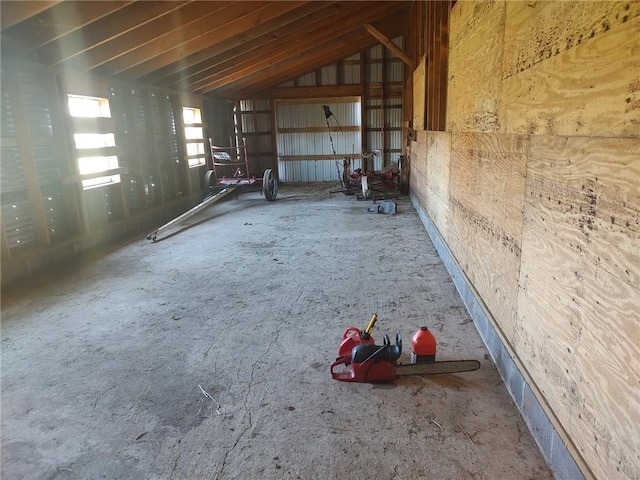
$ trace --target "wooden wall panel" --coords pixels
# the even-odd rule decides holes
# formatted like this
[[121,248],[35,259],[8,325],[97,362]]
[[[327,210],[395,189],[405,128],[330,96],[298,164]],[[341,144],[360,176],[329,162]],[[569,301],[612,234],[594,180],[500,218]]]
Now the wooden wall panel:
[[424,130],[425,126],[425,107],[426,94],[425,90],[426,84],[426,57],[423,56],[413,74],[413,128],[416,130]]
[[503,89],[501,121],[505,122],[506,133],[563,135],[640,137],[640,2],[552,2],[540,9],[540,4],[529,5],[524,2],[508,2],[504,38]]
[[427,138],[427,132],[419,129],[416,133],[416,141],[412,142],[410,151],[409,162],[410,174],[409,172],[410,187],[411,191],[417,195],[422,205],[426,207],[427,203],[427,158],[426,154]]
[[428,200],[426,204],[426,210],[434,223],[442,235],[446,237],[449,209],[449,177],[451,150],[451,134],[447,132],[428,132],[426,140],[427,145],[426,152],[426,185]]
[[626,479],[636,478],[640,468],[639,451],[640,399],[637,392],[640,381],[640,154],[640,139],[575,138],[542,136],[531,138],[527,177],[522,249],[522,271],[518,300],[518,329],[515,347],[558,418],[588,462],[597,478]]
[[511,342],[514,337],[516,312],[517,284],[520,269],[521,231],[528,138],[523,136],[508,136],[469,133],[452,135],[449,196],[450,208],[448,239],[451,249],[496,319],[499,327]]
[[505,1],[495,2],[458,2],[451,12],[451,25],[457,27],[451,28],[450,39],[447,121],[447,131],[501,132],[503,122],[499,115],[499,102],[502,85],[502,55],[503,29],[505,18]]
[[[457,2],[451,12],[447,129],[451,136],[450,152],[444,146],[444,138],[429,132],[411,144],[412,189],[440,230],[445,217],[445,240],[490,313],[494,326],[501,332],[539,398],[559,434],[588,478],[640,479],[639,435],[640,415],[640,149],[640,2],[505,2],[500,0],[493,2]],[[442,183],[448,162],[448,197]]]

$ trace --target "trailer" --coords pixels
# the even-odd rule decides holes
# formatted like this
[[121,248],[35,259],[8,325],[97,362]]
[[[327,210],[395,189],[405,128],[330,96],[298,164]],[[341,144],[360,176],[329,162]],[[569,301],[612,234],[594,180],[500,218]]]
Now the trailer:
[[223,198],[232,193],[238,194],[253,191],[260,191],[261,195],[265,197],[267,201],[274,201],[277,196],[278,181],[272,169],[265,169],[262,178],[250,176],[246,142],[243,137],[241,145],[226,147],[215,146],[210,137],[209,142],[211,149],[211,169],[207,170],[204,177],[204,187],[207,193],[202,202],[170,221],[149,233],[146,238],[154,242],[161,233],[206,209]]

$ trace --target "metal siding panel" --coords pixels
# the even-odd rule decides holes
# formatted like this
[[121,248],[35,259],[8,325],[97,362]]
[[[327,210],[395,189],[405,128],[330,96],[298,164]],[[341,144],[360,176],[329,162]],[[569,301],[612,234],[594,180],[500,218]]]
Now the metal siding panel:
[[256,131],[255,126],[254,118],[252,114],[241,114],[242,131],[246,133],[252,133]]
[[316,84],[315,72],[311,72],[304,75],[300,76],[297,80],[299,86],[315,86]]
[[394,128],[400,128],[402,125],[402,108],[391,108],[387,107],[385,111],[386,119],[386,126]]
[[390,62],[386,72],[387,81],[392,82],[403,82],[404,78],[404,62]]
[[[346,155],[360,153],[361,139],[360,131],[355,132],[340,130],[340,127],[360,126],[361,121],[360,102],[328,102],[326,104],[333,114],[329,121],[331,126],[338,129],[329,135],[329,131],[307,132],[296,132],[278,133],[278,156],[333,156],[332,140],[336,155],[339,159]],[[285,182],[332,181],[339,180],[334,160],[279,160],[280,169],[280,180]],[[279,103],[276,109],[276,123],[280,129],[287,128],[302,128],[309,127],[322,129],[328,124],[321,104],[295,104]]]
[[255,110],[270,110],[271,106],[270,105],[270,101],[268,100],[255,100]]
[[371,59],[382,59],[383,51],[383,46],[379,44],[379,45],[376,46],[369,49],[368,53],[368,57]]
[[361,80],[360,69],[360,65],[344,65],[344,81],[346,85],[360,84]]
[[22,163],[18,147],[3,147],[0,150],[1,154],[0,185],[3,194],[12,191],[23,191],[26,187]]
[[[1,136],[6,137],[13,137],[16,135],[14,119],[13,118],[13,112],[11,100],[9,93],[5,88],[2,88],[1,93],[0,120]],[[0,68],[0,86],[4,87],[6,85],[5,74],[5,70]]]
[[[402,131],[390,131],[389,146],[390,150],[397,150],[399,153],[402,149]],[[397,161],[392,156],[392,160]],[[399,155],[400,153],[395,154]]]
[[260,113],[255,115],[256,127],[256,131],[261,132],[269,132],[271,129],[271,115],[268,113]]
[[337,68],[334,64],[330,66],[326,66],[321,69],[321,86],[337,85]]
[[382,116],[383,112],[381,109],[371,109],[367,110],[367,121],[368,127],[373,128],[383,128],[383,120]]
[[270,152],[272,147],[271,144],[271,135],[260,135],[258,138],[258,147],[260,152]]
[[382,63],[375,63],[366,65],[368,76],[369,82],[374,83],[378,83],[382,82]]
[[367,137],[368,142],[367,143],[368,147],[370,150],[377,149],[382,149],[382,136],[383,136],[382,132],[376,131],[372,132],[368,132]]
[[31,204],[28,199],[26,192],[20,192],[12,197],[2,204],[2,217],[9,249],[20,248],[36,244],[36,237],[34,223],[34,218]]

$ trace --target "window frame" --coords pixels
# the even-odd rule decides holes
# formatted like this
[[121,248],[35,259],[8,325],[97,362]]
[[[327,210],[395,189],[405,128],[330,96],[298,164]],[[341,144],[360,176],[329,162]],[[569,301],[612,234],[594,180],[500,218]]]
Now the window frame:
[[[106,97],[67,93],[67,105],[72,127],[72,135],[76,160],[76,165],[82,187],[85,190],[121,183],[121,174],[123,170],[119,163],[115,126],[111,114],[110,98]],[[104,163],[101,167],[94,169],[89,168],[91,158]],[[84,136],[84,138],[79,144],[78,140]],[[93,142],[89,137],[94,136]],[[81,106],[84,101],[85,107]]]
[[[185,155],[189,169],[194,168],[198,168],[206,165],[207,154],[206,141],[204,134],[204,129],[205,125],[202,121],[202,111],[200,107],[184,106],[182,108],[183,130]],[[196,148],[201,147],[202,153],[189,154],[190,145],[198,145]],[[193,137],[192,132],[196,129],[200,130],[200,137]]]

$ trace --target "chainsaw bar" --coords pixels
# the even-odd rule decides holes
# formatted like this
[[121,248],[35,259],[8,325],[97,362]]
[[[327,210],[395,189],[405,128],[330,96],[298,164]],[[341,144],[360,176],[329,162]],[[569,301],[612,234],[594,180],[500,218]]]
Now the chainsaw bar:
[[441,361],[430,363],[408,364],[399,364],[396,368],[396,373],[395,371],[396,377],[416,375],[424,375],[447,374],[466,372],[478,370],[480,367],[480,362],[476,360],[455,360],[453,361]]

